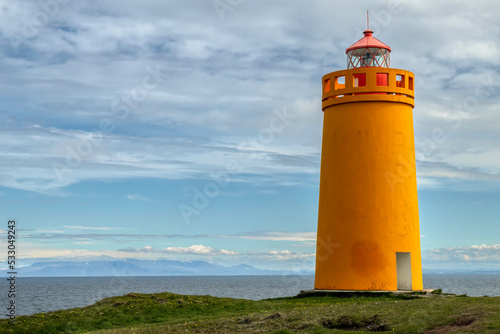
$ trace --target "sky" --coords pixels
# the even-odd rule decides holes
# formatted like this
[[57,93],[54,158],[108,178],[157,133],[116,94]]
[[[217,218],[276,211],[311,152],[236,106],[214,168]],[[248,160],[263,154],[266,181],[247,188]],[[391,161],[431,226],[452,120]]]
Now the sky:
[[[245,263],[261,268],[288,270],[314,270],[323,115],[321,109],[321,76],[346,67],[345,49],[361,38],[366,27],[366,10],[370,10],[370,25],[375,37],[392,47],[391,66],[415,73],[416,101],[414,119],[423,268],[464,269],[500,269],[500,57],[499,1],[304,1],[192,0],[188,1],[144,0],[71,1],[67,0],[18,1],[0,0],[0,157],[0,233],[6,235],[8,219],[16,219],[18,232],[17,255],[24,265],[44,260],[118,258],[200,260],[226,265]],[[6,249],[6,238],[1,239],[0,249]]]

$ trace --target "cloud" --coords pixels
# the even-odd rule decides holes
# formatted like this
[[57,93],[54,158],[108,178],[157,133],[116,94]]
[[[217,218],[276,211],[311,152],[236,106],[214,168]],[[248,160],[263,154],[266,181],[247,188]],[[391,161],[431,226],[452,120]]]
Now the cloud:
[[260,252],[248,252],[244,255],[251,257],[265,258],[269,260],[279,260],[277,261],[286,260],[298,260],[311,258],[315,258],[315,253],[299,253],[288,250],[274,250],[276,251]]
[[445,266],[447,267],[453,265],[456,269],[461,266],[472,267],[500,267],[500,244],[488,245],[483,244],[481,245],[475,245],[464,247],[453,247],[433,249],[424,251],[422,255],[424,264],[424,266],[430,266],[434,267]]
[[[21,235],[26,239],[33,239],[39,241],[39,242],[52,243],[56,240],[79,240],[100,241],[104,243],[127,243],[132,241],[147,240],[156,240],[176,238],[193,238],[193,236],[189,236],[177,234],[166,235],[144,234],[122,233],[71,233],[73,234],[65,233],[53,233],[59,231],[50,231],[46,233],[39,230],[31,232],[25,232]],[[85,226],[81,226],[83,231],[87,230]],[[99,231],[107,231],[109,230],[96,229]]]
[[229,238],[236,238],[256,240],[286,241],[296,241],[303,242],[312,241],[316,241],[316,232],[292,232],[270,231],[257,231],[255,232],[251,232],[236,234],[224,235],[220,235],[220,237]]
[[[195,13],[185,3],[147,0],[139,10],[130,2],[84,2],[61,5],[58,13],[31,38],[24,38],[15,51],[10,43],[22,30],[24,19],[42,9],[35,3],[5,2],[0,31],[6,38],[0,44],[0,58],[5,79],[0,85],[4,109],[0,111],[3,158],[0,164],[0,186],[52,194],[62,194],[69,185],[87,180],[126,179],[142,177],[180,179],[206,177],[212,171],[224,170],[227,162],[233,160],[244,161],[245,172],[283,184],[306,181],[285,179],[287,175],[318,175],[322,118],[317,79],[329,71],[346,67],[344,49],[361,37],[362,23],[339,13],[358,12],[353,3],[335,4],[320,0],[316,6],[293,0],[285,11],[278,1],[265,2],[267,13],[279,10],[280,16],[261,16],[262,5],[250,3],[237,7],[221,21],[210,2],[198,1]],[[500,174],[498,156],[498,82],[489,82],[475,112],[462,117],[458,128],[442,115],[457,115],[453,105],[467,106],[467,97],[473,97],[484,75],[499,77],[498,59],[489,56],[500,48],[491,38],[500,28],[493,14],[499,3],[490,0],[482,7],[444,1],[442,7],[432,4],[400,4],[397,11],[387,16],[388,5],[372,5],[372,21],[377,37],[393,46],[393,65],[414,71],[420,83],[415,118],[417,141],[432,138],[432,129],[444,128],[448,139],[446,143],[439,143],[430,156],[434,162],[442,162],[458,169],[480,167],[485,173]],[[286,106],[294,116],[268,141],[257,141],[253,151],[238,149],[251,138],[258,138],[270,124],[274,109]],[[148,68],[161,68],[162,82],[133,105],[115,105],[142,83]],[[112,122],[113,130],[100,136],[100,122],[105,119]],[[333,11],[337,25],[351,28],[333,31],[328,29]],[[455,174],[440,174],[435,179],[465,180]],[[468,153],[463,138],[472,146],[482,148],[482,153]],[[403,21],[406,31],[415,31],[411,39],[399,29]],[[90,152],[74,156],[90,141]],[[456,9],[452,12],[442,10],[451,5]],[[252,20],[258,14],[259,22]]]
[[[490,172],[482,171],[477,167],[458,167],[446,162],[434,162],[418,161],[417,164],[418,176],[417,180],[419,185],[423,188],[432,189],[450,187],[454,189],[475,188],[483,188],[481,189],[496,187],[500,186],[500,172]],[[449,184],[453,181],[461,181],[466,182],[469,184],[460,183],[454,186]]]
[[274,256],[278,255],[285,256],[293,255],[297,254],[288,250],[280,250],[282,251],[277,251],[259,252],[250,252],[246,253],[249,255],[268,256]]
[[[21,261],[25,260],[30,263],[34,263],[44,259],[49,258],[55,261],[72,261],[78,258],[83,259],[80,261],[88,261],[106,257],[119,258],[123,258],[123,252],[115,250],[97,249],[80,248],[66,249],[62,249],[55,247],[52,248],[53,244],[43,245],[32,243],[25,241],[23,244],[23,258]],[[147,259],[147,254],[143,257]]]
[[238,255],[238,252],[235,252],[222,249],[216,249],[202,245],[193,245],[186,247],[169,247],[162,249],[157,249],[151,246],[146,246],[142,248],[130,248],[119,249],[118,251],[133,253],[147,253],[170,254],[175,254],[206,255]]
[[152,201],[151,200],[139,194],[130,194],[126,196],[127,199],[132,200],[148,201]]
[[[258,240],[281,241],[292,241],[304,243],[312,242],[316,242],[316,232],[298,232],[276,231],[262,231],[246,232],[234,234],[194,234],[190,235],[184,234],[147,234],[125,233],[74,233],[70,234],[59,231],[38,229],[23,232],[23,238],[27,238],[41,240],[49,240],[58,239],[65,240],[77,239],[102,240],[114,242],[127,242],[135,240],[154,239],[154,240],[169,239],[173,239],[177,238],[182,239],[239,239]],[[99,231],[110,231],[124,228],[102,227],[95,227],[76,225],[65,225],[64,228],[68,229],[86,231],[96,230]]]
[[224,249],[216,249],[202,245],[194,245],[186,247],[168,247],[161,250],[151,246],[147,246],[140,248],[134,248],[130,247],[121,249],[117,251],[132,253],[143,253],[166,254],[174,254],[179,255],[179,254],[202,255],[240,255],[246,258],[266,258],[266,260],[293,260],[309,258],[316,255],[313,253],[298,253],[287,250],[277,250],[265,252],[249,252],[241,253],[233,251],[229,251]]
[[67,229],[71,229],[84,230],[82,231],[89,230],[95,230],[106,231],[119,229],[121,228],[105,227],[93,227],[89,226],[73,225],[63,225],[62,227],[66,228]]
[[287,269],[305,269],[309,270],[314,267],[315,253],[299,253],[288,250],[275,250],[264,252],[239,252],[222,249],[216,249],[202,245],[193,245],[186,247],[170,247],[159,249],[151,246],[147,246],[140,248],[135,248],[129,247],[117,250],[120,252],[135,254],[143,254],[152,255],[167,254],[173,256],[184,255],[207,256],[233,256],[232,261],[233,264],[242,263],[250,263],[267,267],[276,267]]

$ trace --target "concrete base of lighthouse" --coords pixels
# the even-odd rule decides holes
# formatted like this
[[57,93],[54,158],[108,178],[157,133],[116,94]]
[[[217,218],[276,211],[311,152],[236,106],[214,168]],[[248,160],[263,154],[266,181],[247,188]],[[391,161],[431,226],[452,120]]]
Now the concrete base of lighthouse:
[[378,297],[386,295],[390,295],[399,296],[403,295],[414,296],[420,296],[424,297],[437,296],[433,292],[437,290],[433,289],[411,290],[384,291],[362,290],[324,290],[315,289],[311,290],[301,290],[297,297],[335,297],[340,298],[363,297]]

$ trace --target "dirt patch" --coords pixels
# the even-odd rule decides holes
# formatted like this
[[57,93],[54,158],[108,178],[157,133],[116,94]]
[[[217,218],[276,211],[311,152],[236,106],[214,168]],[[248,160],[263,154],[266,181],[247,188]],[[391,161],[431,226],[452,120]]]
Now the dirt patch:
[[379,315],[375,315],[372,317],[362,318],[358,319],[351,316],[340,316],[336,318],[332,319],[324,319],[321,323],[324,328],[330,329],[353,330],[359,330],[382,331],[387,331],[390,329],[388,325],[382,322]]
[[249,324],[253,322],[253,319],[249,317],[246,317],[242,319],[237,322],[239,324]]
[[432,329],[426,332],[426,334],[439,334],[446,333],[453,330],[456,330],[457,328],[469,326],[473,324],[477,319],[476,317],[472,316],[466,316],[464,315],[450,324]]
[[265,318],[263,319],[266,320],[281,318],[283,316],[278,312],[277,312],[273,314],[268,316]]
[[467,326],[471,324],[475,321],[476,321],[476,318],[472,316],[465,316],[450,324],[450,326]]

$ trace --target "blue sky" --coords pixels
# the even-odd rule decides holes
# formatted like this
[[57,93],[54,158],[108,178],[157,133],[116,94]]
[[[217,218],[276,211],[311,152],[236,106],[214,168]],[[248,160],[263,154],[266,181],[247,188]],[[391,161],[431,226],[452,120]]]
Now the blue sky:
[[0,131],[1,148],[0,173],[1,233],[5,233],[8,218],[16,218],[19,230],[18,255],[27,264],[42,259],[78,258],[84,260],[100,257],[157,259],[204,260],[227,265],[245,263],[264,268],[299,270],[314,268],[322,122],[321,75],[346,67],[345,49],[363,36],[367,8],[371,12],[370,26],[376,37],[391,47],[391,67],[410,70],[416,75],[416,102],[414,117],[422,248],[424,268],[500,268],[500,59],[499,1],[464,2],[450,1],[359,1],[355,3],[324,1],[176,1],[84,1],[55,0],[15,2],[0,0],[2,18],[0,22]]

